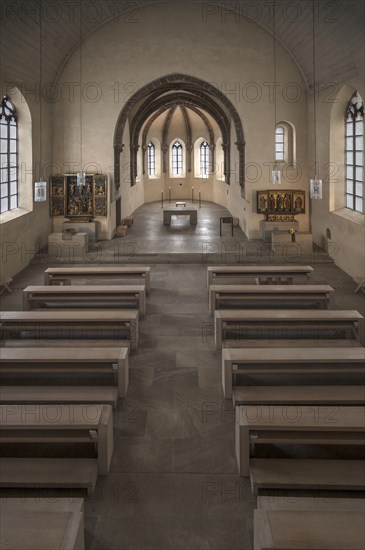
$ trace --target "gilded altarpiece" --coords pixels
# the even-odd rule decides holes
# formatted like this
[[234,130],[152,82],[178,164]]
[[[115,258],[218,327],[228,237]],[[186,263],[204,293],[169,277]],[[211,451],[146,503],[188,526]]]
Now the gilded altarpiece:
[[281,221],[285,222],[294,220],[295,215],[305,213],[305,191],[301,190],[266,190],[257,192],[257,212],[266,215],[266,221]]
[[71,219],[83,219],[86,221],[94,217],[107,217],[107,183],[106,176],[98,174],[86,174],[86,182],[84,186],[77,186],[77,174],[66,174],[59,176],[52,176],[50,182],[50,202],[51,216],[60,216],[67,217]]

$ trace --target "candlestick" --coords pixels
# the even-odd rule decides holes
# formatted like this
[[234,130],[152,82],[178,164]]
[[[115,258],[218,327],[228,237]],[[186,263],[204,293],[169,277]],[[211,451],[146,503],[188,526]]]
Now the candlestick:
[[201,208],[201,192],[199,189],[199,208]]
[[169,187],[168,194],[168,198],[170,204],[171,201],[171,187]]
[[192,187],[192,203],[194,203],[194,187]]

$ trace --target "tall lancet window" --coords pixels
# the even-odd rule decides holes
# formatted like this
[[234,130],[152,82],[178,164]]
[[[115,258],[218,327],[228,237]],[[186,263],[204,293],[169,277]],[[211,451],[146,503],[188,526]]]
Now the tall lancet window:
[[4,96],[0,108],[0,187],[1,213],[14,209],[18,207],[18,125],[15,107],[7,96]]
[[155,176],[155,147],[153,143],[149,141],[147,148],[147,152],[148,176]]
[[360,93],[356,92],[350,100],[346,111],[345,122],[345,153],[346,201],[346,207],[354,211],[364,213],[364,106]]
[[285,134],[284,129],[282,126],[278,126],[277,128],[276,126],[275,137],[275,160],[278,161],[284,161],[285,159]]
[[183,174],[183,149],[181,144],[179,141],[175,141],[173,145],[172,146],[172,172],[174,176],[182,176]]
[[205,141],[203,141],[200,147],[200,175],[206,177],[210,174],[209,173],[210,151],[208,143]]

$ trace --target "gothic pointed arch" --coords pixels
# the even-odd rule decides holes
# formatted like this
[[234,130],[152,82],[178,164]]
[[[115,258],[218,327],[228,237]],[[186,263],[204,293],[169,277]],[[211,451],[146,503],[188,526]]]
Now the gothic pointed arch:
[[[136,154],[140,133],[145,122],[158,111],[169,105],[170,107],[179,103],[187,108],[195,108],[206,112],[216,121],[220,129],[225,146],[224,153],[224,170],[226,177],[226,182],[229,183],[231,150],[231,125],[235,128],[236,139],[235,144],[237,148],[239,157],[239,184],[244,191],[245,140],[242,123],[237,111],[229,99],[213,85],[198,78],[182,74],[172,74],[155,80],[140,88],[129,100],[120,113],[116,125],[114,137],[115,167],[118,168],[123,142],[123,135],[127,122],[129,125],[131,142],[130,147],[131,184],[135,184],[137,161]],[[115,174],[115,181],[116,187],[120,187],[120,175],[118,170]]]

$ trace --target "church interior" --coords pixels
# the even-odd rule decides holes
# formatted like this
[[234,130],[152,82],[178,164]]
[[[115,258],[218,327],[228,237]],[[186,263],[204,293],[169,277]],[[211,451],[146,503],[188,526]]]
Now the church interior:
[[0,456],[0,549],[10,550],[365,550],[365,319],[364,132],[365,67],[365,4],[358,0],[1,0],[0,7],[0,231],[1,235]]

